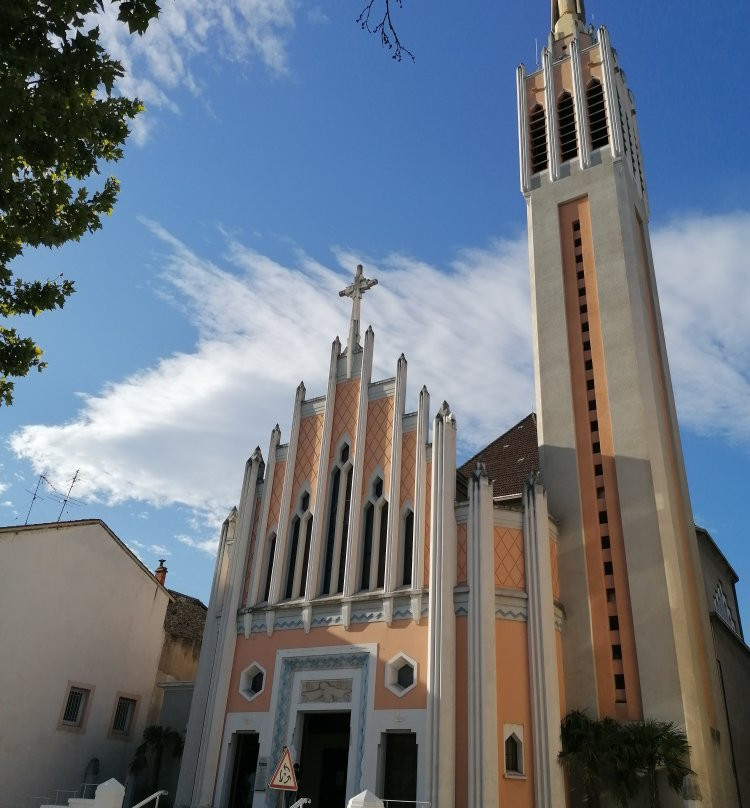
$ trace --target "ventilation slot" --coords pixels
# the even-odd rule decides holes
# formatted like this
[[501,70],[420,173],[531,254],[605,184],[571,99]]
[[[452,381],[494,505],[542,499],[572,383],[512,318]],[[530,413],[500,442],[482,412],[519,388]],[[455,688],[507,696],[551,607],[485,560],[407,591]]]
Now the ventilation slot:
[[575,114],[574,103],[572,97],[569,93],[565,92],[560,97],[558,104],[558,115],[561,158],[563,162],[575,158],[578,153]]
[[547,140],[545,116],[544,109],[538,104],[530,111],[529,120],[531,157],[532,174],[545,170],[548,166],[547,147]]
[[609,138],[606,115],[604,94],[601,83],[596,79],[592,79],[588,86],[586,91],[589,122],[592,150],[605,146],[609,143]]

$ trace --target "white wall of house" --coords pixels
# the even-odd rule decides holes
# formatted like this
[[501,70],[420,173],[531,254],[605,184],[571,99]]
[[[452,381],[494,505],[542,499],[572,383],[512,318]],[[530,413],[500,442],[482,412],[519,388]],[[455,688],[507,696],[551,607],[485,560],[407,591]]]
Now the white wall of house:
[[[30,797],[54,798],[57,789],[79,790],[91,758],[99,758],[98,783],[113,777],[124,783],[128,765],[141,738],[164,638],[163,623],[170,596],[128,549],[98,519],[47,525],[0,528],[0,740],[0,806],[27,806],[39,803]],[[61,723],[71,682],[89,690],[85,719],[79,728]],[[112,733],[115,710],[120,696],[138,702],[127,734]]]

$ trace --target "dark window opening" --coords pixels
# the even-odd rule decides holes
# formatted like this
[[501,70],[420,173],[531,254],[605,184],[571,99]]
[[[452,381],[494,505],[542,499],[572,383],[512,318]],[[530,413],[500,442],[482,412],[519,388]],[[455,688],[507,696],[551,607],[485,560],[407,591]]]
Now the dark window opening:
[[605,103],[604,95],[602,85],[598,80],[594,78],[589,83],[586,92],[588,115],[592,150],[607,145],[609,141]]
[[267,602],[269,598],[271,585],[274,559],[275,552],[276,534],[272,534],[269,544],[268,559],[267,564],[266,577],[264,589],[263,602]]
[[593,399],[588,402],[588,408],[591,412],[592,411],[596,410],[596,401],[597,400]]
[[592,447],[594,453],[600,453],[601,451],[600,442],[597,441],[593,442]]
[[293,597],[293,592],[296,563],[299,542],[300,522],[299,516],[295,516],[292,523],[292,535],[291,544],[289,552],[289,561],[285,593],[285,598],[289,599]]
[[373,531],[375,508],[372,503],[368,503],[365,508],[364,529],[364,535],[361,572],[360,589],[364,590],[369,589],[370,573],[372,551]]
[[584,322],[583,321],[581,328],[582,332],[586,333],[589,332],[589,325],[588,321]]
[[414,518],[413,512],[409,511],[406,515],[404,522],[403,562],[403,568],[402,585],[407,586],[412,586],[412,569]]
[[580,280],[584,280],[584,272],[583,270],[579,270],[577,273],[577,279]]
[[347,473],[342,533],[340,549],[337,592],[343,592],[349,525],[349,519],[351,504],[352,482],[353,470],[350,466]]
[[582,245],[582,239],[579,237],[574,240],[574,246],[577,247],[581,247]]
[[590,359],[585,361],[585,371],[589,371],[593,370],[593,361]]
[[595,389],[595,384],[593,379],[591,379],[586,381],[586,389],[590,391]]
[[572,227],[573,231],[575,232],[580,231],[581,227],[580,226],[580,222],[581,221],[577,220],[573,222]]
[[625,690],[625,678],[624,674],[615,674],[614,678],[615,680],[615,688],[618,690]]
[[611,545],[609,536],[602,536],[601,539],[601,547],[605,550],[610,549]]
[[583,343],[583,348],[584,352],[592,350],[591,349],[591,345],[590,341],[586,340]]
[[548,167],[546,122],[544,110],[541,105],[537,104],[531,111],[529,115],[529,127],[531,159],[531,168],[533,174],[544,170]]
[[606,598],[608,603],[615,603],[616,599],[615,588],[607,588],[606,593]]
[[582,264],[584,260],[583,255],[579,253],[575,255],[575,260],[577,264]]
[[601,511],[599,514],[599,523],[602,524],[607,524],[608,522],[608,516],[607,511]]
[[603,565],[604,569],[604,574],[607,575],[612,575],[613,573],[613,563],[610,561],[605,561]]
[[595,476],[601,476],[603,473],[603,468],[602,464],[595,464],[594,469]]
[[619,620],[618,616],[614,615],[609,617],[609,626],[611,631],[619,631]]
[[622,649],[620,644],[614,644],[612,647],[612,658],[615,660],[622,660]]
[[581,314],[584,314],[588,312],[587,304],[583,303],[585,304],[580,305],[579,309]]
[[520,757],[520,745],[515,736],[511,735],[505,740],[505,766],[506,772],[520,774],[522,773]]
[[558,117],[561,158],[563,162],[575,158],[578,153],[575,112],[574,103],[571,94],[565,91],[560,97],[558,104]]
[[385,561],[386,555],[387,532],[388,514],[388,503],[384,502],[381,508],[380,519],[380,532],[378,554],[377,580],[376,585],[379,589],[384,586]]
[[597,432],[599,427],[597,418],[595,419],[590,422],[591,424],[591,431],[593,432]]

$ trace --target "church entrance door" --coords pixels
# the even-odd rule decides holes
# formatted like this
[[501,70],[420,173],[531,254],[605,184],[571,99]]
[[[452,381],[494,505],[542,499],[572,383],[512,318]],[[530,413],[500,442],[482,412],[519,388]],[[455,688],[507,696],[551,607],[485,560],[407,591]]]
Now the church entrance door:
[[350,734],[350,712],[325,712],[305,713],[303,720],[303,729],[300,760],[299,787],[296,797],[309,797],[312,801],[312,808],[345,808]]
[[227,808],[251,808],[253,800],[259,745],[259,737],[257,733],[251,732],[240,732],[233,735],[232,742],[234,749],[234,761],[232,773],[230,796]]

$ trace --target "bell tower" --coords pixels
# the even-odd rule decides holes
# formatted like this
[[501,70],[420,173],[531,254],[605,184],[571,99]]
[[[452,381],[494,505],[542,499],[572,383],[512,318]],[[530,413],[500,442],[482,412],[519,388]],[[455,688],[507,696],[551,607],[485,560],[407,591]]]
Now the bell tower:
[[567,709],[587,709],[590,715],[626,720],[649,718],[674,722],[686,730],[705,808],[736,805],[725,720],[715,666],[706,604],[700,593],[700,567],[664,341],[648,230],[649,209],[633,98],[605,28],[587,26],[583,0],[552,0],[550,37],[539,70],[529,75],[522,65],[517,74],[521,189],[527,204],[540,461],[551,514],[559,520],[559,562],[562,602],[567,613],[562,635]]

